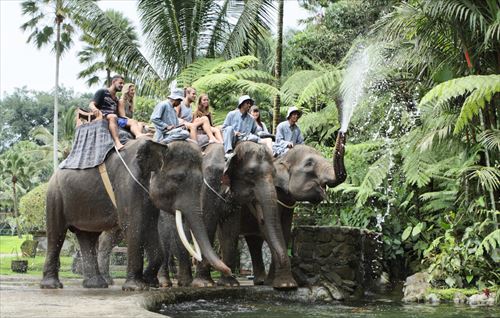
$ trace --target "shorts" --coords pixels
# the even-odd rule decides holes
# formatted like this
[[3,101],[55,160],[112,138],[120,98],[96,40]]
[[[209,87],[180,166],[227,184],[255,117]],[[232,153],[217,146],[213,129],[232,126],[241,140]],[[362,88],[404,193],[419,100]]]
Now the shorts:
[[128,118],[120,117],[117,118],[117,123],[119,127],[124,128],[126,127],[128,120]]

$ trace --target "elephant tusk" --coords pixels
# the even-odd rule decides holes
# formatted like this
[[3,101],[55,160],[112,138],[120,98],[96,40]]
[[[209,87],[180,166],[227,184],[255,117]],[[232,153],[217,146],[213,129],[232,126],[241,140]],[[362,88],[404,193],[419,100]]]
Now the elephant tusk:
[[192,256],[197,260],[201,262],[202,261],[202,257],[201,253],[200,248],[191,230],[191,234],[194,245],[194,249],[188,241],[185,234],[184,229],[182,222],[182,213],[178,210],[176,210],[176,227],[180,237],[181,241],[191,256]]

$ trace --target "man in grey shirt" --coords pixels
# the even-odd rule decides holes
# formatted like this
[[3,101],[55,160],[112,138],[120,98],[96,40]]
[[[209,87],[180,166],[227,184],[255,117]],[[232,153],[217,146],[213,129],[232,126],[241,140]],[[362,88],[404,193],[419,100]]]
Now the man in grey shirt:
[[230,111],[227,115],[223,124],[223,140],[225,153],[228,154],[232,153],[234,147],[237,141],[244,140],[258,142],[259,138],[256,134],[257,125],[253,117],[248,112],[251,106],[255,103],[248,95],[244,95],[239,98],[237,109]]
[[176,140],[184,140],[189,137],[189,133],[185,130],[179,129],[181,128],[176,129],[179,124],[179,121],[174,107],[178,106],[183,99],[183,90],[173,90],[167,100],[163,101],[156,105],[154,110],[150,118],[156,129],[155,140],[168,143],[169,141]]
[[282,155],[296,144],[303,144],[304,142],[300,129],[297,125],[297,120],[301,117],[302,113],[297,107],[290,107],[287,113],[287,120],[282,122],[277,126],[276,131],[276,141],[273,147],[273,151],[276,157]]

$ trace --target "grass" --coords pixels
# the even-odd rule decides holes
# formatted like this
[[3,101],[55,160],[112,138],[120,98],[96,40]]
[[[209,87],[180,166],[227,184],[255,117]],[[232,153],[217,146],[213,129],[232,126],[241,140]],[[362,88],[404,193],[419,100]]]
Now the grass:
[[16,254],[16,250],[19,254],[20,256],[21,252],[20,247],[22,243],[23,242],[28,239],[32,239],[32,235],[25,235],[21,238],[18,238],[18,236],[0,236],[0,254]]
[[[482,291],[476,288],[463,289],[455,288],[447,288],[443,289],[437,288],[431,288],[427,294],[433,293],[439,296],[441,298],[440,299],[452,301],[454,297],[455,293],[459,292],[468,297],[472,296],[472,295],[481,293]],[[490,288],[489,288],[491,292],[496,292],[498,289],[498,287],[494,286]]]
[[[11,261],[17,259],[24,259],[28,260],[28,270],[27,274],[29,275],[43,277],[43,268],[45,260],[45,255],[38,255],[34,258],[28,257],[21,257],[20,247],[23,241],[27,239],[32,239],[32,235],[25,235],[21,239],[16,236],[0,236],[0,275],[19,275],[19,273],[13,272],[11,269]],[[73,257],[69,256],[61,256],[60,259],[61,265],[59,274],[60,278],[82,278],[82,276],[77,274],[72,273],[71,269],[73,260]],[[114,278],[126,278],[126,271],[111,271],[111,276]],[[220,273],[212,270],[212,278],[216,279],[220,278]],[[17,250],[17,256],[11,254],[16,254]]]

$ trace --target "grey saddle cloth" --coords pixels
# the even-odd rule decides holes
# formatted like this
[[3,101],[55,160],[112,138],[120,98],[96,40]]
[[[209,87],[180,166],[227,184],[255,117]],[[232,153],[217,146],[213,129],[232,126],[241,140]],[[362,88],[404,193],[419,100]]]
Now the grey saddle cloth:
[[[70,154],[59,166],[60,169],[85,169],[95,167],[103,163],[109,151],[113,149],[114,145],[108,126],[108,122],[104,120],[96,120],[89,123],[81,125],[76,128],[73,146]],[[120,139],[122,143],[132,136],[125,131],[120,130]]]

